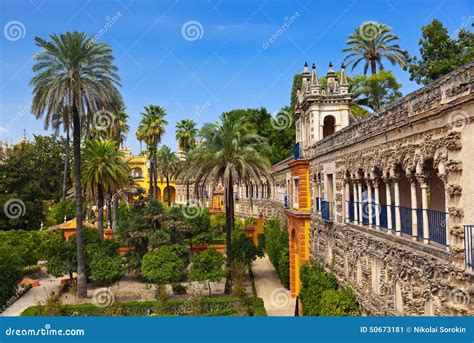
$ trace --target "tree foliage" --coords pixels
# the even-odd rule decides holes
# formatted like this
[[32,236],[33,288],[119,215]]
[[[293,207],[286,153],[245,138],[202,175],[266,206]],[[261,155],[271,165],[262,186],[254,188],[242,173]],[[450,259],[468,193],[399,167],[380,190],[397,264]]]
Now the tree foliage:
[[184,263],[172,247],[163,247],[146,254],[143,258],[141,265],[141,271],[144,277],[150,282],[158,285],[162,285],[179,281],[181,277],[181,272],[184,267]]
[[360,316],[361,314],[357,301],[353,292],[350,288],[346,287],[339,291],[330,289],[323,292],[321,296],[320,305],[321,309],[319,315],[322,316]]
[[283,285],[287,288],[289,288],[289,242],[288,229],[282,225],[277,219],[269,219],[265,224],[265,250],[268,255],[270,260],[275,268]]
[[191,269],[188,277],[192,280],[203,282],[207,282],[209,289],[209,295],[211,295],[211,288],[210,283],[219,281],[226,276],[226,272],[223,268],[223,266],[225,259],[224,255],[218,252],[214,248],[210,248],[193,256],[192,261]]
[[434,19],[430,24],[422,27],[422,36],[419,41],[420,51],[420,57],[411,57],[407,68],[411,75],[410,79],[422,84],[427,84],[452,71],[462,65],[474,60],[474,33],[471,32],[464,28],[460,29],[457,33],[457,37],[454,35],[449,36],[448,31],[438,19]]

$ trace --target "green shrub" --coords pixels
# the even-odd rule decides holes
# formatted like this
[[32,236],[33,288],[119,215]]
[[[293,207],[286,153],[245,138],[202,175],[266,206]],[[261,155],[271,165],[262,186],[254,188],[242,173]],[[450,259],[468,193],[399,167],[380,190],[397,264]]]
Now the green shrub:
[[41,267],[38,265],[29,265],[31,266],[26,266],[22,268],[23,275],[30,275],[38,273],[41,271]]
[[182,269],[184,268],[184,264],[181,258],[176,253],[172,247],[164,247],[157,250],[145,254],[142,260],[141,267],[141,271],[143,275],[149,282],[160,285],[180,281]]
[[321,309],[321,305],[320,303],[323,292],[327,290],[337,290],[338,286],[337,280],[334,275],[325,272],[323,267],[316,263],[311,266],[303,265],[300,272],[301,288],[299,296],[303,305],[303,309],[304,315],[315,316],[320,315]]
[[125,269],[123,265],[121,256],[111,256],[103,255],[99,258],[95,258],[91,260],[89,264],[90,268],[90,276],[92,280],[103,283],[103,284],[110,285],[121,278],[125,273]]
[[189,275],[190,280],[193,280],[201,282],[207,282],[209,290],[209,295],[211,295],[211,282],[215,282],[220,280],[226,275],[226,271],[223,268],[223,266],[225,259],[224,255],[218,252],[213,248],[201,252],[193,256],[192,261],[191,269]]
[[271,219],[266,221],[265,226],[265,250],[268,255],[270,260],[275,268],[283,285],[287,288],[289,288],[289,242],[288,229],[284,226],[281,225],[278,219]]
[[186,294],[187,292],[187,287],[178,283],[173,283],[172,286],[172,290],[174,294],[179,295]]
[[8,300],[15,292],[19,282],[23,274],[20,260],[16,254],[6,246],[2,244],[0,247],[0,307],[4,305]]
[[249,265],[259,256],[261,256],[261,252],[255,246],[252,239],[245,236],[245,230],[235,230],[232,234],[232,242],[231,244],[232,258],[236,261],[245,265]]
[[[211,316],[229,316],[236,315],[234,307],[234,299],[230,297],[220,297],[218,298],[203,298],[201,302],[201,313],[196,315]],[[105,308],[96,306],[95,304],[81,304],[77,305],[60,305],[58,313],[63,316],[102,316],[109,315],[113,311],[109,308],[115,305]],[[154,301],[131,301],[129,302],[121,302],[119,314],[123,316],[146,316],[149,309],[153,309],[156,304]],[[247,311],[244,315],[265,316],[266,314],[262,298],[250,297],[246,301]],[[166,302],[166,315],[187,315],[187,304],[188,300],[181,299],[179,300],[170,300]],[[26,309],[22,312],[21,316],[41,316],[45,311],[44,306],[33,306]]]
[[321,309],[319,315],[322,316],[360,316],[361,314],[357,301],[352,289],[346,287],[339,291],[330,289],[323,292],[321,296],[320,305]]

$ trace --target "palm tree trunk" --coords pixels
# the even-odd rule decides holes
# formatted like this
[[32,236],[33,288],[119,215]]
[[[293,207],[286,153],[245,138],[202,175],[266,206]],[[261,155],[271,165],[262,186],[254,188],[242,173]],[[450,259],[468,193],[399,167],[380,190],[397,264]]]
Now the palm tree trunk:
[[226,200],[225,206],[226,216],[226,265],[228,272],[226,278],[224,294],[231,294],[232,287],[232,283],[231,264],[232,260],[231,247],[231,237],[234,227],[234,212],[233,189],[233,185],[232,176],[229,176],[228,184],[225,186]]
[[66,126],[66,145],[65,158],[64,165],[63,182],[62,199],[63,201],[66,197],[67,193],[67,178],[69,169],[70,149],[70,139],[69,126]]
[[75,105],[73,105],[73,141],[74,163],[73,167],[74,171],[75,201],[76,235],[77,255],[77,294],[78,298],[87,298],[87,290],[85,268],[86,262],[84,242],[84,236],[82,218],[82,201],[83,203],[82,195],[81,172],[81,130],[79,113]]
[[168,200],[168,205],[170,208],[171,204],[171,200],[170,195],[171,194],[169,184],[169,175],[167,172],[166,177],[167,192]]
[[158,194],[158,176],[157,165],[158,165],[157,161],[157,157],[156,150],[153,155],[154,163],[154,193],[155,199],[157,198]]
[[374,73],[375,75],[377,71],[376,68],[376,62],[375,60],[371,60],[371,72],[372,76]]
[[113,199],[112,216],[112,230],[113,234],[115,234],[118,226],[119,214],[119,194],[118,192],[113,196],[112,201]]
[[97,224],[99,237],[102,241],[104,237],[103,218],[104,198],[101,185],[99,185],[98,188],[98,194],[97,192],[98,200],[98,211]]
[[150,158],[149,176],[149,193],[148,195],[150,200],[154,199],[154,195],[153,193],[154,189],[154,185],[153,180],[154,180],[153,163],[153,159]]
[[190,192],[190,188],[189,181],[186,180],[186,205],[189,205]]
[[111,197],[110,193],[107,193],[106,196],[106,228],[110,228],[111,226]]

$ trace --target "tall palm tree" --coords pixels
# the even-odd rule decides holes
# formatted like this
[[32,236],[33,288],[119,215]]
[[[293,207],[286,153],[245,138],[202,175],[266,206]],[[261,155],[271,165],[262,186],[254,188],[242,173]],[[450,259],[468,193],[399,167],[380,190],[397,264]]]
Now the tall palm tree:
[[194,146],[196,142],[197,130],[195,121],[191,119],[183,119],[178,121],[176,125],[176,138],[178,142],[178,146],[181,151],[185,154]]
[[113,64],[114,59],[111,48],[106,44],[94,42],[93,38],[78,32],[68,32],[60,35],[51,34],[50,41],[35,37],[36,45],[43,50],[33,57],[36,62],[33,67],[34,75],[30,82],[33,89],[32,111],[37,118],[44,116],[46,121],[50,121],[51,116],[66,107],[71,110],[71,115],[73,134],[75,205],[75,216],[77,224],[76,234],[77,248],[77,296],[84,299],[87,295],[85,265],[84,235],[82,224],[82,204],[81,165],[81,119],[89,113],[95,113],[100,109],[113,110],[114,105],[122,102],[121,97],[116,87],[120,85],[117,73],[118,68]]
[[397,64],[403,67],[407,64],[407,56],[405,51],[401,49],[398,44],[389,44],[392,42],[399,39],[398,35],[393,34],[391,27],[381,23],[370,21],[364,23],[355,30],[355,33],[350,34],[349,38],[346,42],[347,47],[341,51],[350,53],[345,57],[345,61],[348,60],[348,65],[352,65],[352,71],[360,62],[365,61],[364,70],[364,74],[367,74],[368,68],[371,67],[371,74],[377,73],[377,66],[383,70],[382,58],[387,58],[393,66]]
[[[257,134],[254,127],[243,118],[234,119],[228,114],[222,114],[219,122],[207,124],[203,127],[200,133],[203,143],[192,150],[177,172],[177,176],[189,180],[194,180],[196,186],[201,185],[221,183],[224,187],[225,193],[226,235],[226,264],[229,270],[232,259],[231,250],[231,235],[234,228],[234,186],[241,183],[248,184],[255,182],[260,183],[264,179],[271,180],[271,163],[267,156],[269,149],[267,140]],[[226,281],[225,293],[229,293],[231,288],[231,276],[229,272]]]
[[[69,172],[70,152],[70,138],[71,122],[71,118],[70,109],[65,107],[61,111],[57,113],[53,113],[51,117],[51,124],[55,134],[59,135],[61,130],[64,130],[66,137],[66,142],[64,164],[63,177],[63,181],[62,194],[61,199],[64,200],[67,194],[67,181]],[[49,129],[49,123],[45,121],[45,129]]]
[[82,179],[86,192],[92,197],[97,199],[98,213],[97,224],[100,238],[103,238],[103,222],[104,196],[107,194],[112,194],[127,184],[130,170],[124,158],[124,154],[117,149],[117,142],[108,140],[103,141],[97,140],[87,140],[83,152]]
[[[197,130],[195,121],[191,119],[183,119],[178,121],[176,125],[176,138],[178,142],[178,147],[185,157],[189,151],[195,146],[196,142]],[[189,187],[189,182],[186,182],[186,203],[189,204],[189,197],[190,199],[189,192],[190,194]]]
[[171,206],[171,192],[169,182],[170,184],[170,179],[174,174],[176,170],[178,159],[175,153],[171,151],[171,149],[167,145],[163,145],[158,151],[157,156],[157,167],[159,170],[160,177],[162,176],[166,178],[167,192],[167,200],[168,206]]
[[145,112],[142,112],[142,117],[136,134],[138,139],[145,142],[147,146],[149,162],[150,162],[150,182],[153,186],[150,185],[150,199],[156,199],[158,187],[157,184],[157,148],[165,131],[165,127],[168,123],[164,118],[166,114],[164,107],[153,105],[145,106]]

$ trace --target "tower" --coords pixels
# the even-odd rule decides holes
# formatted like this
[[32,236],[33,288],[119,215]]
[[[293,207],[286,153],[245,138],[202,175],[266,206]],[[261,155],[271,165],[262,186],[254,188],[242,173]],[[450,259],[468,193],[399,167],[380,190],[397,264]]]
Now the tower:
[[308,147],[337,131],[349,125],[353,120],[349,106],[353,96],[349,91],[349,87],[344,63],[342,65],[338,76],[331,63],[329,63],[329,68],[324,79],[319,80],[314,62],[310,74],[307,63],[305,63],[304,69],[302,75],[302,87],[297,93],[298,98],[294,111],[294,117],[296,125],[296,140],[303,149]]

